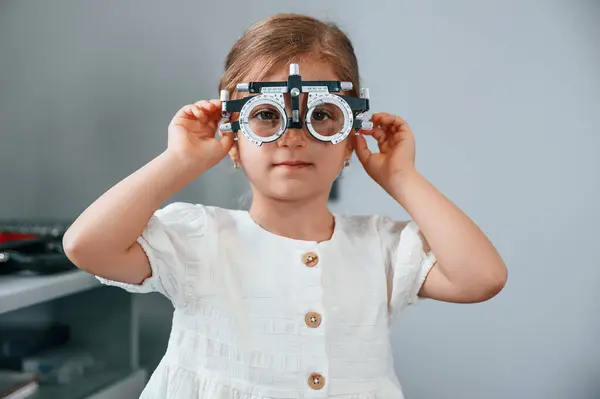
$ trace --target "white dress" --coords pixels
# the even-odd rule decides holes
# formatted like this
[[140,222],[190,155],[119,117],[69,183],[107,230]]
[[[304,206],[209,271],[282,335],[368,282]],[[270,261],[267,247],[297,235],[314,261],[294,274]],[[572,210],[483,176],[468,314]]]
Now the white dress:
[[408,305],[417,301],[417,294],[435,259],[414,222],[396,222],[381,216],[335,216],[335,230],[330,240],[318,243],[287,238],[268,232],[253,221],[247,212],[179,202],[171,204],[157,211],[138,240],[150,260],[153,275],[138,286],[98,278],[105,284],[118,286],[135,293],[160,292],[174,304],[172,328],[166,352],[141,395],[142,399],[265,399],[286,398],[403,399],[402,391],[394,371],[389,335],[391,318]]

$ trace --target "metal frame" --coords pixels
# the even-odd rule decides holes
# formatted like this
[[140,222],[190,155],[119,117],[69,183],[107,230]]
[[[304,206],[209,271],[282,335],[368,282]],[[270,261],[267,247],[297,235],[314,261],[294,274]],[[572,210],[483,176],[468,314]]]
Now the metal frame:
[[[362,115],[370,109],[368,89],[364,88],[360,89],[360,98],[332,93],[352,90],[353,86],[351,82],[331,81],[303,81],[299,73],[299,64],[291,64],[289,77],[287,81],[268,82],[251,82],[238,84],[236,88],[237,92],[248,92],[254,94],[237,100],[230,100],[230,93],[223,89],[220,94],[223,120],[219,127],[222,132],[232,132],[236,134],[240,131],[248,141],[258,146],[267,143],[276,141],[289,129],[303,129],[303,122],[299,114],[299,97],[301,93],[308,93],[307,109],[304,122],[310,134],[318,140],[335,144],[340,143],[348,137],[353,128],[358,135],[358,130],[372,130],[372,122],[362,120]],[[344,123],[342,129],[332,136],[324,136],[315,131],[311,123],[310,119],[316,107],[323,104],[333,104],[341,110],[344,116]],[[275,133],[267,137],[258,136],[250,129],[249,113],[259,104],[267,104],[273,106],[280,113],[282,124]],[[291,97],[292,115],[287,115],[285,108],[285,100],[284,95],[288,93]],[[231,121],[231,114],[239,111],[239,117],[237,121]]]

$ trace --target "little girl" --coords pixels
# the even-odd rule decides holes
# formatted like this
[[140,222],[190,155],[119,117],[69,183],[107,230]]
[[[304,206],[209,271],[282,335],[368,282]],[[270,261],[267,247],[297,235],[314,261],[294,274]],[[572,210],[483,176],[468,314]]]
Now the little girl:
[[[493,297],[503,288],[508,274],[500,256],[477,226],[414,169],[415,142],[408,124],[400,117],[384,113],[372,115],[373,129],[351,136],[336,144],[318,140],[305,128],[287,128],[277,140],[259,145],[228,132],[216,135],[223,111],[220,99],[183,106],[169,124],[167,150],[106,192],[78,217],[64,237],[65,250],[75,265],[97,276],[101,281],[136,293],[161,292],[175,307],[167,351],[142,393],[142,398],[179,399],[204,398],[219,399],[315,398],[396,399],[404,397],[394,371],[389,331],[393,317],[420,297],[460,303],[482,302]],[[237,84],[252,81],[286,81],[290,63],[297,64],[303,80],[353,82],[347,95],[358,97],[359,79],[358,65],[351,42],[337,27],[306,16],[285,14],[274,16],[251,27],[231,49],[219,88],[233,93]],[[397,221],[381,216],[346,216],[329,212],[327,205],[331,185],[355,152],[365,171],[410,214],[412,221]],[[227,156],[248,176],[254,196],[249,211],[177,202],[159,209],[170,197]],[[249,116],[263,123],[274,118],[271,109],[261,109]],[[363,135],[370,135],[378,142],[379,152],[371,153]],[[306,93],[300,93],[300,113],[306,112]],[[320,121],[333,117],[327,110],[318,110]]]

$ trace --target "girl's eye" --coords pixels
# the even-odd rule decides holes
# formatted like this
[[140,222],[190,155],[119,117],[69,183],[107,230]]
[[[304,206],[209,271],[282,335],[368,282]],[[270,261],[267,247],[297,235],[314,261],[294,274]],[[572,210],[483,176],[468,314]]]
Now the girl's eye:
[[331,116],[326,110],[322,109],[318,109],[314,111],[312,115],[312,119],[316,121],[323,121],[329,119],[331,119]]
[[273,120],[278,119],[278,113],[272,110],[268,109],[264,109],[254,112],[252,117],[254,117],[260,120]]

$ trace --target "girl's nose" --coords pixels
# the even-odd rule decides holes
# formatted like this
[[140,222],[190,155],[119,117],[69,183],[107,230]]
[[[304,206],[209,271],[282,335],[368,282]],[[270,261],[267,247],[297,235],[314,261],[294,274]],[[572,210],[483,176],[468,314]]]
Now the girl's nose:
[[281,137],[277,140],[277,144],[281,147],[306,147],[308,140],[308,132],[304,129],[287,129]]

